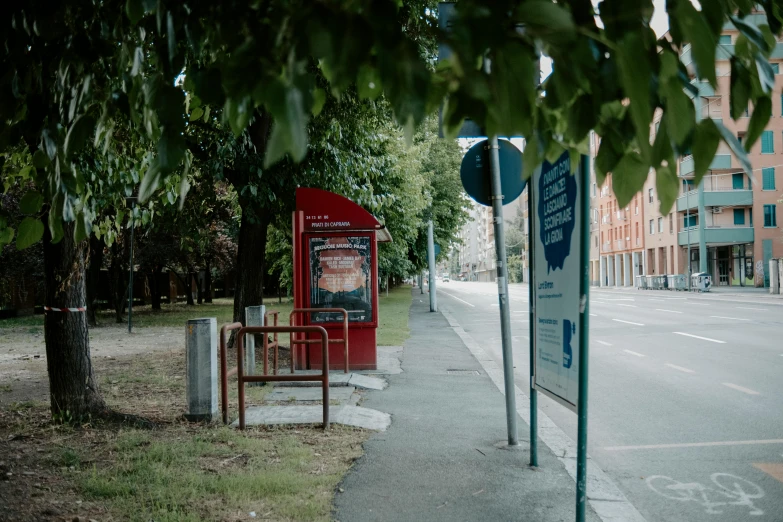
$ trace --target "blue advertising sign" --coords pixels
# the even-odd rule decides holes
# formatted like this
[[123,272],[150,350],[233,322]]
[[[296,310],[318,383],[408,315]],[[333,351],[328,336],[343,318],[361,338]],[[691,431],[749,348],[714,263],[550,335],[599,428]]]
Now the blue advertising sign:
[[533,224],[534,248],[534,276],[532,282],[535,302],[534,347],[534,387],[576,412],[579,389],[580,289],[580,267],[582,207],[579,195],[582,189],[580,175],[571,173],[571,160],[568,152],[564,152],[554,163],[545,162],[534,174],[532,184],[536,189],[535,199],[536,217]]

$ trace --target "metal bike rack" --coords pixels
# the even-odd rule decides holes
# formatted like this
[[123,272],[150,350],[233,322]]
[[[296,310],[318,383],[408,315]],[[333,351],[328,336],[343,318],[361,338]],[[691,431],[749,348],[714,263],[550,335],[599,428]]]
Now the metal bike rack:
[[[294,326],[296,314],[320,312],[328,312],[341,313],[343,316],[343,339],[329,339],[327,343],[342,343],[344,347],[344,358],[345,360],[344,373],[349,373],[348,325],[348,313],[345,309],[339,308],[296,308],[291,311],[289,318],[289,324]],[[291,336],[291,373],[295,373],[296,357],[296,350],[295,345],[307,345],[320,343],[320,341],[313,339],[312,340],[295,338]],[[324,359],[323,365],[328,370],[328,360]]]

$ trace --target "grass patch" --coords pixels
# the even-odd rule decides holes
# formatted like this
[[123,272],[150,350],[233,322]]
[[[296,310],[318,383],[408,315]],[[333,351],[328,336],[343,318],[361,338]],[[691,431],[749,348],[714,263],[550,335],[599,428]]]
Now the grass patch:
[[128,430],[118,433],[112,444],[106,444],[102,451],[112,454],[113,465],[84,469],[79,482],[80,489],[87,500],[99,501],[123,519],[142,521],[244,519],[253,510],[260,517],[281,520],[329,520],[332,492],[341,479],[349,463],[361,453],[360,442],[364,437],[363,431],[336,426],[326,434],[317,428],[248,430],[244,433],[224,427],[194,433],[186,427],[171,428],[164,434]]
[[412,300],[411,286],[407,285],[402,286],[391,289],[387,297],[385,292],[380,294],[379,305],[379,327],[377,333],[377,345],[382,346],[401,346],[410,335],[409,324],[409,311]]

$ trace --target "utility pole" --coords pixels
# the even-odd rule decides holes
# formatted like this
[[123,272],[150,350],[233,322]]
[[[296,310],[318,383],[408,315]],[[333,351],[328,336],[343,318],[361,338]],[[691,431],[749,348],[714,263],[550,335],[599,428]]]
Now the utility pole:
[[434,249],[434,227],[431,219],[428,223],[428,254],[429,276],[430,309],[431,312],[437,312],[437,306],[436,285],[435,281],[436,277],[435,254]]
[[130,203],[131,207],[131,212],[130,214],[131,224],[130,252],[129,269],[128,303],[128,334],[132,333],[132,314],[133,292],[133,279],[134,257],[133,255],[134,241],[135,221],[133,213],[137,198],[135,197],[127,197],[126,201]]

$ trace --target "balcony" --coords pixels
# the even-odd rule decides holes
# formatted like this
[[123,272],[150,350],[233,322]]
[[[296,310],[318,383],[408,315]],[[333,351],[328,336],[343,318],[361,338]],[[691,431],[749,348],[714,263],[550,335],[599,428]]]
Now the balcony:
[[624,250],[628,247],[629,243],[627,240],[621,239],[615,241],[616,249],[616,250],[620,251]]
[[607,242],[604,242],[602,245],[602,252],[610,252],[613,250],[611,241]]
[[[731,244],[752,243],[754,240],[754,231],[753,227],[739,226],[709,226],[705,228],[705,237],[707,245],[714,244]],[[698,227],[691,227],[689,231],[687,229],[678,233],[678,244],[685,247],[688,243],[688,236],[690,236],[690,245],[698,245],[700,240],[700,232]]]
[[602,223],[605,224],[611,224],[612,222],[612,218],[611,214],[607,214],[602,217]]
[[[709,167],[711,169],[727,169],[731,168],[731,154],[716,154]],[[679,176],[686,176],[694,172],[695,169],[694,162],[692,155],[690,155],[682,158],[680,162],[680,169]]]
[[616,211],[616,216],[618,221],[626,221],[627,219],[627,212],[624,210],[620,210]]
[[[705,176],[703,180],[704,190],[704,202],[706,207],[741,206],[749,206],[753,204],[753,192],[750,186],[750,182],[743,173],[739,179],[731,174]],[[698,190],[694,189],[680,196],[677,200],[677,211],[692,210],[698,208]]]

